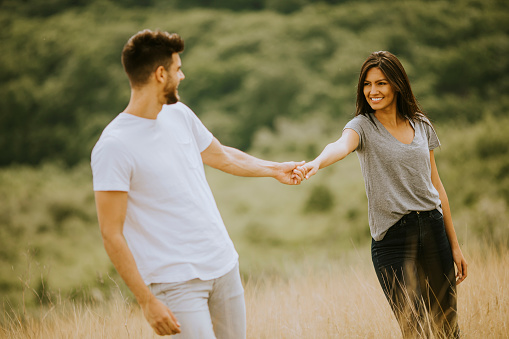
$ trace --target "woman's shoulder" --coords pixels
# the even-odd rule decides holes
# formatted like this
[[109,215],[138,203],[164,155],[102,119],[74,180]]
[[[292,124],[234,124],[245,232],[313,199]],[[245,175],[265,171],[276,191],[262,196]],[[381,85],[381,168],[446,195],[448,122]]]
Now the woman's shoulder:
[[424,114],[420,112],[416,112],[414,118],[413,117],[414,122],[421,123],[423,123],[427,125],[431,126],[431,122],[429,118]]
[[373,113],[365,113],[363,114],[359,114],[354,117],[349,121],[347,125],[356,126],[363,127],[361,128],[370,127],[376,127],[376,125],[375,118]]
[[366,122],[374,123],[374,114],[372,113],[361,113],[363,114],[359,114],[353,117],[350,121],[355,121],[359,123],[368,123]]
[[420,113],[416,113],[416,114],[414,118],[414,123],[424,131],[428,137],[433,136],[437,137],[437,134],[433,125],[428,117],[424,114]]

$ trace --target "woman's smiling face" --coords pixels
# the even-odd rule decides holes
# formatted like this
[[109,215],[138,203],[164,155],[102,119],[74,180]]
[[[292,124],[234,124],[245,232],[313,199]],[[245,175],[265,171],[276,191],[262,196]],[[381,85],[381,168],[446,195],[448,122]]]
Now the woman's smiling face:
[[363,92],[366,99],[369,104],[374,111],[381,111],[396,110],[396,93],[384,74],[378,67],[373,67],[367,71],[365,80],[364,81],[364,88]]

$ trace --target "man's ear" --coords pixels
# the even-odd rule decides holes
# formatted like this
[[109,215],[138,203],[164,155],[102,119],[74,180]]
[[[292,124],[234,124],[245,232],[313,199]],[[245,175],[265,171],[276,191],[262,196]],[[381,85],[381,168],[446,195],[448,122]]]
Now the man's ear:
[[165,83],[167,74],[166,69],[162,65],[157,67],[154,73],[154,76],[157,82]]

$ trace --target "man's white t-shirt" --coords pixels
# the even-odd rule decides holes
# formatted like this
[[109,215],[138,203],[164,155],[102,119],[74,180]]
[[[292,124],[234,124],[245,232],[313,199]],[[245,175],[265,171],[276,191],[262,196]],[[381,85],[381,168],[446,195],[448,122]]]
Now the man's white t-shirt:
[[137,264],[138,269],[146,284],[179,282],[198,278],[204,280],[215,279],[229,272],[238,261],[238,255],[228,234],[205,176],[204,167],[200,153],[210,145],[213,136],[190,109],[181,102],[171,105],[165,105],[156,119],[145,119],[126,113],[120,113],[104,130],[92,152],[91,162],[94,191],[128,191],[127,213],[124,225],[124,236]]

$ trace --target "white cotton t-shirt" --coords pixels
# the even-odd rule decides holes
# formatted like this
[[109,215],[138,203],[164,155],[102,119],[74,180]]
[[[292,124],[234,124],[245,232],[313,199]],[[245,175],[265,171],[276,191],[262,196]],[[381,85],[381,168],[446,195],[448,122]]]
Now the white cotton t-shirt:
[[228,234],[205,176],[204,167],[200,153],[210,145],[213,136],[190,109],[182,103],[165,105],[156,120],[146,119],[122,112],[106,127],[92,152],[91,162],[94,191],[128,191],[127,213],[124,225],[124,236],[136,262],[139,271],[146,284],[180,282],[196,278],[207,280],[218,278],[233,269],[238,260],[238,255]]

